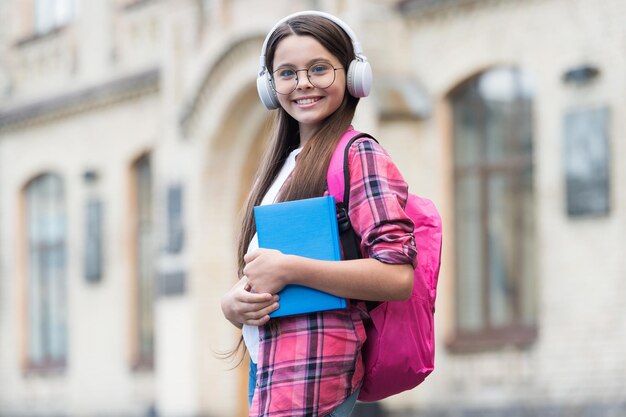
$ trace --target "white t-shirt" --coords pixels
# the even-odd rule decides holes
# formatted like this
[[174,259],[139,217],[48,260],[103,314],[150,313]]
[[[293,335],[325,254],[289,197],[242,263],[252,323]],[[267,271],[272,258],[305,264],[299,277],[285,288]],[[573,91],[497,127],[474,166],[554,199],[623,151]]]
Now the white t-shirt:
[[[291,152],[288,156],[280,172],[262,200],[261,205],[265,205],[274,203],[281,188],[295,167],[296,157],[303,148],[298,148]],[[258,362],[259,340],[259,331],[258,326],[252,326],[244,324],[242,328],[243,338],[251,359],[255,364]],[[258,248],[258,238],[256,233],[250,243],[247,251],[248,253]]]

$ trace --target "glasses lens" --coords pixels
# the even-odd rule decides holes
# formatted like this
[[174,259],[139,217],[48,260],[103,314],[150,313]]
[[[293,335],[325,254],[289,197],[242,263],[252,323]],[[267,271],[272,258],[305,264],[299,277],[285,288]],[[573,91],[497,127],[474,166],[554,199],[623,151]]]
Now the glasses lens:
[[323,89],[330,87],[334,81],[335,77],[335,73],[334,69],[331,65],[324,63],[317,63],[308,68],[307,74],[310,81],[312,85],[318,88]]
[[289,68],[280,68],[274,72],[272,79],[273,78],[275,90],[279,93],[284,95],[289,94],[296,89],[297,85],[297,73],[295,69]]

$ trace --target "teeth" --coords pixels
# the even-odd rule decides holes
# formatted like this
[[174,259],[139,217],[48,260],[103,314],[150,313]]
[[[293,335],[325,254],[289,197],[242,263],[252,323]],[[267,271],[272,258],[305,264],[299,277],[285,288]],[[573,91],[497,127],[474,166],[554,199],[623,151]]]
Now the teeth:
[[318,98],[309,98],[305,99],[297,100],[297,104],[303,105],[310,104],[311,104],[319,100]]

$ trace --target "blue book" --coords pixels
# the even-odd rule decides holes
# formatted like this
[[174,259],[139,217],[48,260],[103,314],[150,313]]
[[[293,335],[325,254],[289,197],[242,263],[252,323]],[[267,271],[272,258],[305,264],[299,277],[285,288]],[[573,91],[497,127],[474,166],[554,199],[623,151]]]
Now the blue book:
[[[298,200],[254,207],[254,212],[258,237],[259,247],[278,250],[285,254],[296,255],[319,260],[340,261],[341,256],[334,196],[322,197]],[[279,309],[270,314],[271,318],[328,310],[343,309],[347,307],[346,299],[342,298],[308,287],[297,285],[288,285],[279,292]]]

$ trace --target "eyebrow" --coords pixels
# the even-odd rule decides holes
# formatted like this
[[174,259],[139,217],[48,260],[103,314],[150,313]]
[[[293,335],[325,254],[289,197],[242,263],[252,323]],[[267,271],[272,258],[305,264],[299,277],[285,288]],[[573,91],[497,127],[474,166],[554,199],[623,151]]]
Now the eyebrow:
[[[305,68],[307,68],[313,64],[321,62],[332,64],[330,60],[326,58],[318,57],[319,58],[314,58],[310,60],[305,64]],[[276,69],[285,67],[289,67],[296,68],[296,65],[295,65],[291,63],[280,63],[282,64],[275,66]]]

